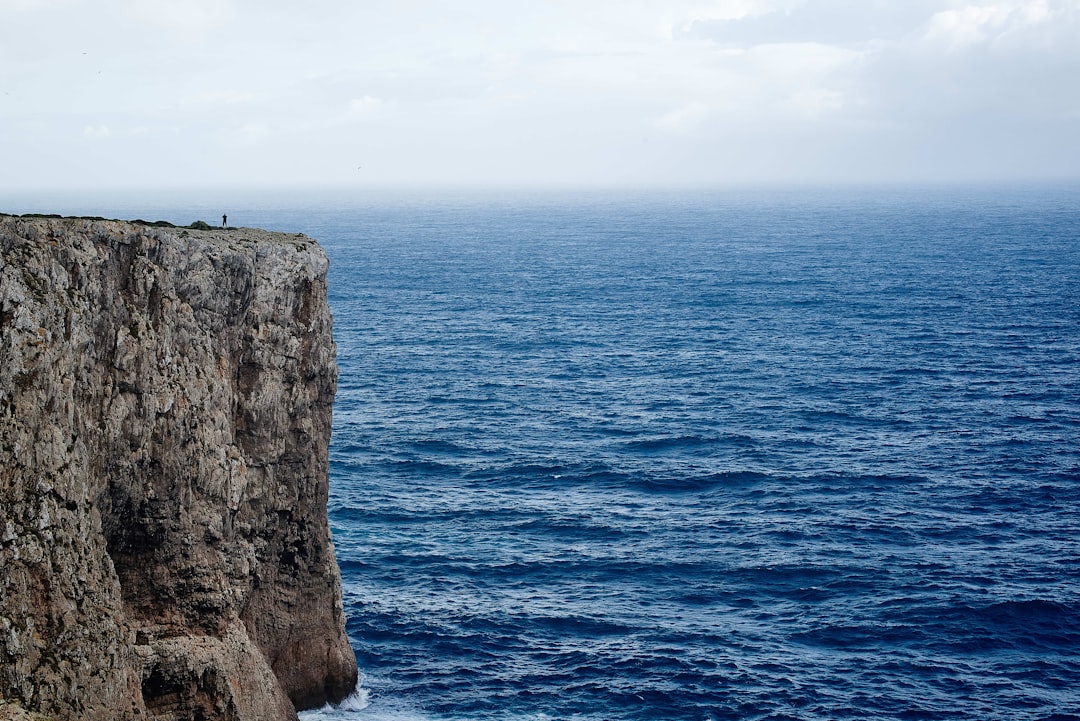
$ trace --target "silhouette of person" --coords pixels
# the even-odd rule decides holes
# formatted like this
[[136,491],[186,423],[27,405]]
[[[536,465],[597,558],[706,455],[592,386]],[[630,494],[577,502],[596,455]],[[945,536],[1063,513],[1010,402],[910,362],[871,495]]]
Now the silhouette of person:
[[222,226],[223,228],[227,227],[227,215],[223,214],[222,219]]

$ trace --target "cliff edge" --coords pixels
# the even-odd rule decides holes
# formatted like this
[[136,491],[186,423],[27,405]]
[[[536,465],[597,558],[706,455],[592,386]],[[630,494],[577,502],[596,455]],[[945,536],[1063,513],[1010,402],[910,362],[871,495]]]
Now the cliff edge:
[[0,717],[72,719],[218,719],[229,721],[296,719],[296,711],[346,697],[357,681],[356,659],[345,635],[339,574],[326,517],[329,442],[336,373],[332,321],[326,299],[327,258],[317,244],[305,237],[249,229],[189,230],[102,220],[0,216]]

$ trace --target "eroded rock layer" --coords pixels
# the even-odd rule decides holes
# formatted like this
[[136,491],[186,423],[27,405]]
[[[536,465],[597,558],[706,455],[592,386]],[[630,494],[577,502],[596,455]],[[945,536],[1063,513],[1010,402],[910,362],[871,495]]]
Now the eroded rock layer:
[[201,231],[155,228],[114,221],[0,217],[0,704],[62,719],[291,719],[295,710],[345,697],[356,682],[356,662],[344,631],[340,583],[326,518],[327,456],[336,373],[323,251],[308,238],[247,229]]

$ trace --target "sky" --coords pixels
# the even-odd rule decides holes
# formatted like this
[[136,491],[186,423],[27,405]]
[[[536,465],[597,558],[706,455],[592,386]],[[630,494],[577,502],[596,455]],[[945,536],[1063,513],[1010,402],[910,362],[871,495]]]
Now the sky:
[[1080,178],[1080,0],[445,0],[0,0],[0,190],[464,186],[671,187],[758,184],[1048,181]]

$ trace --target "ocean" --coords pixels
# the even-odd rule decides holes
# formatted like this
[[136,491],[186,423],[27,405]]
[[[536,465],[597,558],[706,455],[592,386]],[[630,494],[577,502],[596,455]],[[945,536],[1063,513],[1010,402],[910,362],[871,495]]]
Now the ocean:
[[1080,718],[1080,186],[984,187],[655,192],[353,193],[251,199],[227,209],[163,200],[109,206],[11,209],[213,222],[226,210],[232,223],[305,233],[320,240],[331,258],[330,289],[340,372],[332,441],[330,517],[342,573],[347,626],[362,672],[361,688],[343,707],[306,713],[305,720],[405,721],[942,719],[1060,721]]

